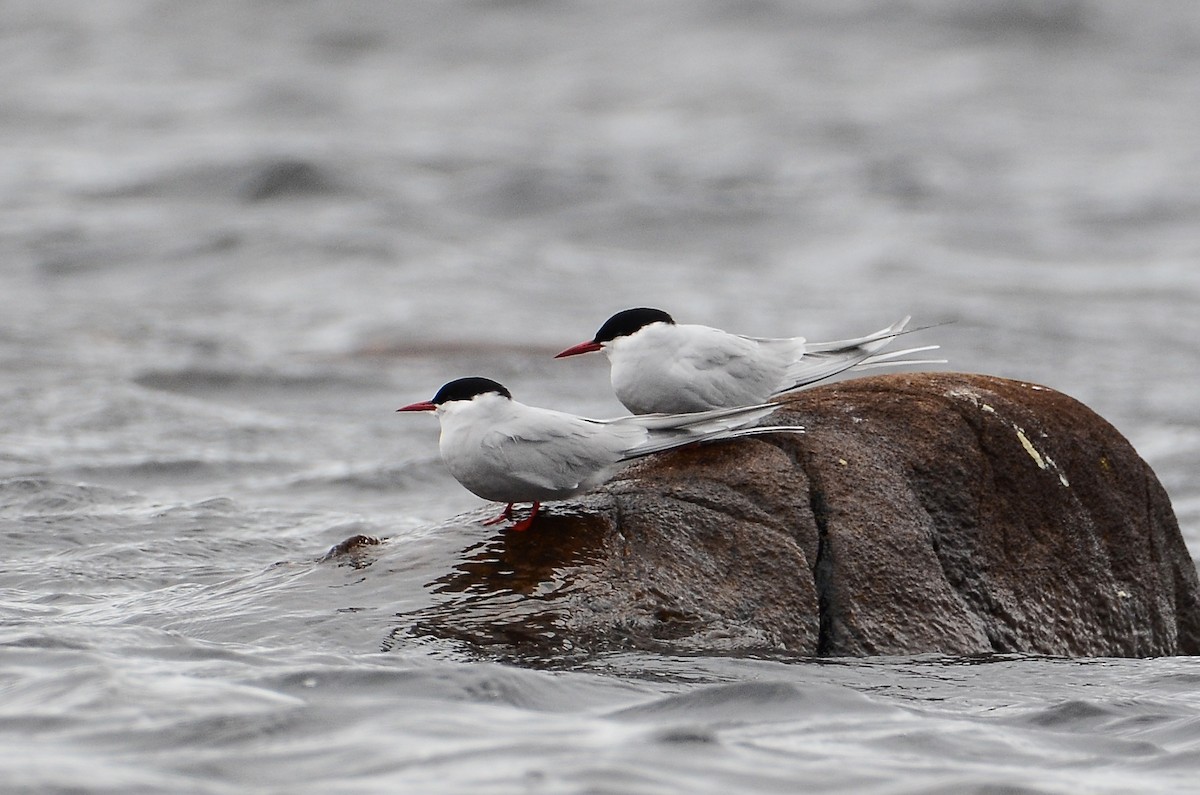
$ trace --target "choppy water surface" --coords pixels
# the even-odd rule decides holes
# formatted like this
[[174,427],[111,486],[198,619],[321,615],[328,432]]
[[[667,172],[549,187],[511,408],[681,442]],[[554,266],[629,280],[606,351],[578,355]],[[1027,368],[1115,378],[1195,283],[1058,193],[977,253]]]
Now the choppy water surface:
[[[601,360],[550,360],[620,307],[644,304],[747,333],[837,338],[877,329],[905,314],[951,325],[929,332],[959,368],[1047,383],[1088,403],[1127,435],[1168,487],[1193,555],[1200,553],[1200,312],[1200,146],[1200,11],[1193,3],[1001,2],[654,4],[155,3],[6,2],[0,32],[0,273],[0,742],[0,788],[7,792],[732,792],[1191,791],[1200,768],[1200,665],[1191,660],[900,659],[815,661],[614,655],[519,665],[421,637],[408,617],[440,599],[430,585],[493,533],[474,524],[438,523],[482,504],[451,481],[436,459],[436,422],[392,413],[460,374],[492,375],[526,401],[596,415],[618,414]],[[389,539],[359,556],[324,557],[332,546],[357,533]]]

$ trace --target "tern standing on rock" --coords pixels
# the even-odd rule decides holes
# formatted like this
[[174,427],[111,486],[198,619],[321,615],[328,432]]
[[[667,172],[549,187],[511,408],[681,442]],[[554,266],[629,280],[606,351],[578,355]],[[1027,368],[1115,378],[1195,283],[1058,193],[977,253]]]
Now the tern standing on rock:
[[696,412],[764,403],[775,395],[808,385],[849,369],[895,365],[941,363],[945,360],[902,360],[897,357],[938,348],[932,345],[881,354],[876,353],[905,330],[909,316],[885,329],[860,338],[820,343],[807,342],[805,338],[761,338],[744,336],[701,325],[679,324],[665,311],[649,308],[635,308],[616,313],[603,324],[593,339],[563,350],[556,358],[602,350],[610,360],[612,386],[619,401],[634,414]]
[[511,526],[512,530],[528,530],[543,501],[567,498],[598,486],[610,478],[623,463],[650,454],[691,444],[779,432],[804,432],[800,426],[744,427],[778,410],[778,404],[768,403],[679,415],[655,414],[596,420],[552,410],[528,406],[513,400],[507,388],[487,378],[473,377],[454,380],[442,386],[431,400],[404,406],[399,411],[433,411],[441,426],[439,450],[449,472],[466,488],[483,499],[507,503],[503,512],[485,525],[513,518],[513,503],[532,502],[531,515]]

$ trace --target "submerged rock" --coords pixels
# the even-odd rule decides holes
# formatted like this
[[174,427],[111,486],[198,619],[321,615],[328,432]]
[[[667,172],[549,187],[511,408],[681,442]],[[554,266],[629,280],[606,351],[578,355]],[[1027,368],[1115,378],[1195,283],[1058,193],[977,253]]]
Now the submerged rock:
[[790,397],[772,422],[807,425],[806,435],[783,434],[679,450],[636,463],[608,486],[579,501],[552,504],[527,533],[500,533],[466,551],[463,560],[432,586],[441,603],[406,616],[406,633],[462,640],[506,653],[545,655],[628,647],[718,653],[772,651],[825,656],[844,655],[1022,653],[1077,656],[1151,656],[1200,653],[1200,586],[1167,496],[1154,474],[1117,430],[1079,402],[1045,387],[980,375],[923,373],[857,379],[805,391]]

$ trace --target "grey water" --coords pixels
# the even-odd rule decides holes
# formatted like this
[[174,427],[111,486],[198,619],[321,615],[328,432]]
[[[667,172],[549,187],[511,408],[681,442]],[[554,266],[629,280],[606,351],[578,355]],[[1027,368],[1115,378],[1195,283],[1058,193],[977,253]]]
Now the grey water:
[[[679,657],[629,651],[528,664],[414,633],[411,616],[441,598],[430,585],[497,530],[470,521],[489,507],[456,485],[438,462],[433,418],[393,413],[458,375],[490,375],[526,402],[597,416],[620,414],[598,356],[552,361],[552,353],[589,337],[612,311],[641,304],[751,335],[843,338],[878,329],[909,313],[950,360],[948,367],[1044,383],[1082,400],[1124,432],[1165,483],[1193,557],[1200,548],[1200,5],[1086,0],[513,3],[22,1],[0,4],[0,686],[0,790],[9,793],[268,793],[1189,792],[1200,772],[1200,661],[1169,659]],[[355,533],[388,539],[364,559],[325,553]]]

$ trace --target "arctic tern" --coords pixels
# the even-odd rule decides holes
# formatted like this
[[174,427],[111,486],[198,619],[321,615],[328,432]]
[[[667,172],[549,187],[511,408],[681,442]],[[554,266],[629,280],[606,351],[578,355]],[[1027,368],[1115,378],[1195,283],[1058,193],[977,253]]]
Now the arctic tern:
[[532,502],[531,515],[511,526],[512,530],[526,530],[538,513],[542,501],[566,498],[589,490],[607,481],[623,463],[654,453],[692,444],[779,432],[804,432],[801,426],[744,427],[778,410],[775,402],[680,415],[654,414],[597,420],[553,410],[528,406],[516,401],[505,387],[490,379],[469,376],[443,384],[432,399],[398,408],[398,412],[434,411],[440,423],[439,451],[451,475],[467,489],[483,499],[507,503],[503,512],[485,525],[513,519],[513,503]]
[[945,360],[911,360],[898,358],[939,347],[931,345],[882,354],[876,353],[904,331],[910,317],[877,332],[859,338],[820,343],[808,342],[804,337],[762,338],[737,335],[703,325],[677,324],[667,312],[651,308],[633,308],[616,313],[603,324],[592,340],[578,344],[558,353],[555,359],[602,350],[610,361],[612,386],[618,400],[634,414],[696,412],[764,403],[772,397],[819,381],[846,370],[895,365],[941,363]]

